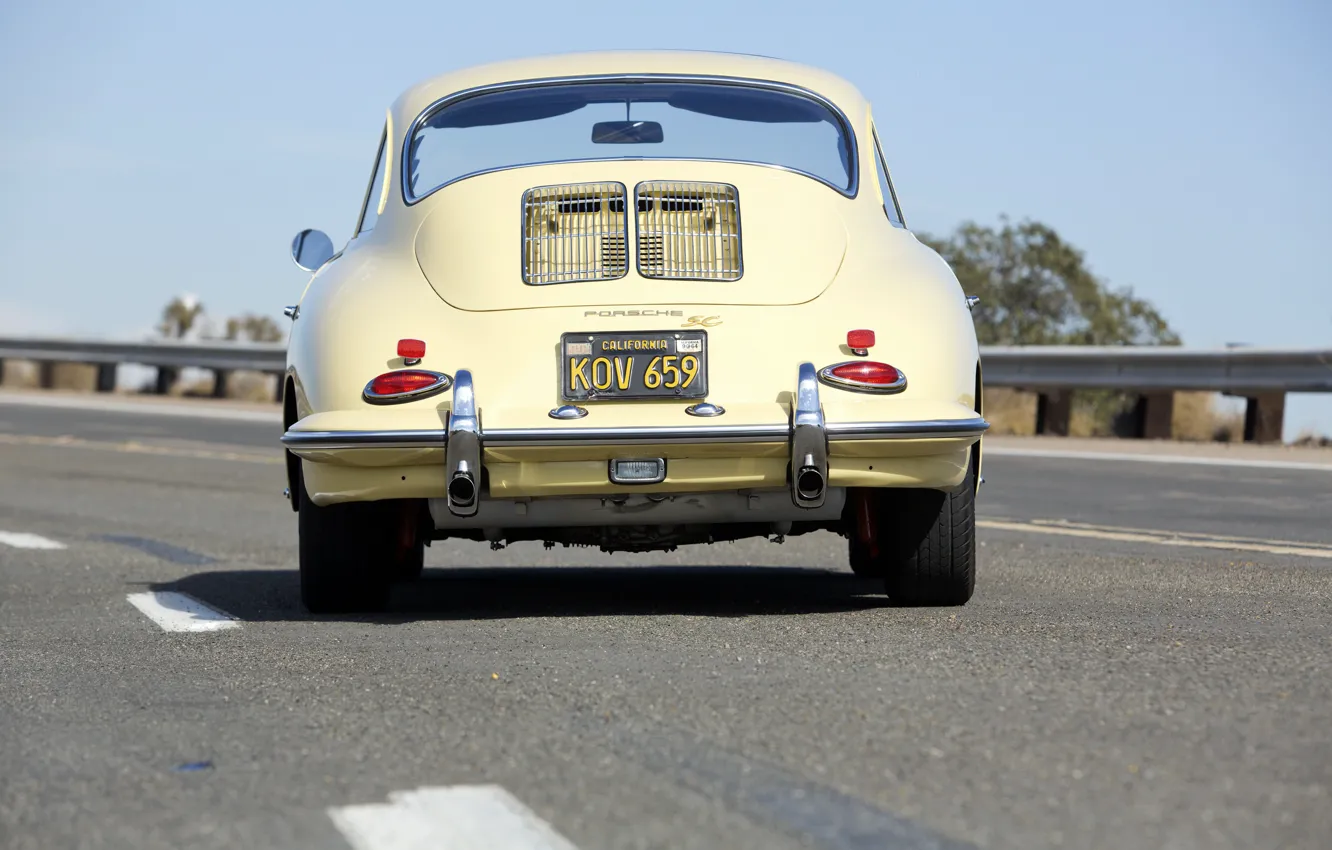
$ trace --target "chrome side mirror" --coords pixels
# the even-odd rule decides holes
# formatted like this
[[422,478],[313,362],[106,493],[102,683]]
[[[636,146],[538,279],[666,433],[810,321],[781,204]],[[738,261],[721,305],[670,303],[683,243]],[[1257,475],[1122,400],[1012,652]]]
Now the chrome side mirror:
[[315,272],[333,257],[334,253],[333,245],[328,236],[321,231],[312,229],[306,229],[299,232],[293,240],[291,248],[292,256],[297,266],[308,272]]

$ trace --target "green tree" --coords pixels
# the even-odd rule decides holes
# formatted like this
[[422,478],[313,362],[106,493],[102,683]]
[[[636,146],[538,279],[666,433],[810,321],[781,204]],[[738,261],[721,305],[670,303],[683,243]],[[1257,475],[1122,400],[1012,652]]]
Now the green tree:
[[282,332],[278,325],[270,317],[251,314],[246,314],[242,316],[229,318],[226,323],[225,339],[229,341],[246,340],[253,342],[274,342],[282,340]]
[[[1050,226],[1027,220],[1015,225],[1003,217],[998,228],[966,222],[944,239],[917,234],[952,266],[965,293],[982,298],[972,313],[981,345],[1178,345],[1179,337],[1150,303],[1135,297],[1130,289],[1114,289],[1089,271],[1083,252],[1064,241]],[[1110,434],[1126,430],[1135,395],[1116,391],[1084,391],[1076,393],[1073,404],[1091,418],[1093,433]]]
[[919,238],[938,252],[951,265],[966,293],[982,298],[974,313],[978,337],[982,344],[1178,345],[1179,338],[1151,304],[1134,296],[1131,290],[1113,289],[1087,269],[1084,253],[1064,241],[1050,226],[1027,220],[1015,225],[1003,218],[998,229],[967,222],[943,239],[919,233]]

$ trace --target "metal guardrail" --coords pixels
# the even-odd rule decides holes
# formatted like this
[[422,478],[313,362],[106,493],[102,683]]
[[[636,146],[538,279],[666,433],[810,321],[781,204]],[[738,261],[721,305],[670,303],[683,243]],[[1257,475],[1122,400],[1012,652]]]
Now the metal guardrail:
[[155,367],[208,369],[217,371],[246,370],[265,372],[282,372],[285,368],[285,345],[280,343],[201,342],[159,341],[132,342],[67,338],[12,338],[0,338],[0,359],[21,359],[51,362],[72,362],[94,364],[109,364],[131,363]]
[[[1241,394],[1248,392],[1332,392],[1332,349],[1235,348],[1214,350],[1173,347],[984,346],[981,353],[986,385],[1041,390],[1114,388],[1135,391],[1203,390]],[[279,374],[285,367],[285,345],[278,343],[149,341],[131,342],[80,339],[0,337],[0,358],[100,364],[132,363],[155,367],[208,369],[216,371],[249,370]]]
[[[1235,348],[1211,350],[1170,347],[985,346],[981,350],[985,385],[1037,391],[1036,433],[1069,434],[1070,390],[1113,389],[1139,393],[1131,434],[1142,437],[1170,437],[1174,390],[1196,390],[1221,392],[1248,397],[1243,437],[1261,442],[1280,441],[1286,392],[1332,392],[1332,349]],[[116,367],[125,362],[158,368],[155,392],[167,393],[181,368],[201,368],[215,372],[214,396],[226,395],[228,374],[239,369],[280,375],[285,369],[286,352],[284,344],[162,341],[122,342],[102,340],[0,337],[0,368],[5,359],[35,360],[42,364],[41,384],[52,385],[52,364],[59,362],[98,364],[96,390],[109,391],[116,387]],[[275,387],[279,399],[282,391],[280,380]]]
[[1332,349],[1233,348],[1216,350],[1158,346],[1119,346],[1097,347],[1059,346],[991,346],[982,348],[982,365],[986,385],[1040,390],[1075,389],[1119,389],[1133,391],[1198,390],[1224,392],[1239,395],[1268,392],[1332,392]]

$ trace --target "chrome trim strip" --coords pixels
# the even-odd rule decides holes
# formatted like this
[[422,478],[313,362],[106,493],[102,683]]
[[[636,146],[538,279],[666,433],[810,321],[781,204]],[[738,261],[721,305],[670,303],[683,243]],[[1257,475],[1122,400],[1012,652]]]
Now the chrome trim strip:
[[826,427],[830,441],[873,439],[918,439],[964,437],[980,437],[990,426],[984,418],[976,417],[970,419],[944,420],[828,423]]
[[[671,444],[700,442],[715,443],[761,443],[784,442],[791,436],[789,423],[767,425],[700,425],[647,428],[567,428],[499,429],[482,432],[486,445],[503,446],[564,446],[581,443],[595,445]],[[287,448],[298,449],[445,448],[447,434],[442,430],[367,431],[288,431],[280,440]],[[918,439],[980,437],[989,427],[989,422],[978,418],[947,420],[826,423],[825,428],[829,441],[877,439]]]
[[371,388],[374,382],[379,376],[367,383],[362,394],[363,400],[370,404],[381,405],[393,404],[428,398],[445,391],[453,385],[453,379],[449,375],[431,370],[400,370],[427,373],[436,376],[435,383],[413,390],[397,393],[382,394],[374,393]]
[[591,83],[658,82],[696,83],[745,86],[783,92],[808,98],[829,109],[842,124],[842,129],[851,144],[848,153],[850,167],[849,186],[841,187],[820,176],[788,166],[771,163],[705,158],[664,157],[657,161],[699,161],[766,166],[802,175],[825,185],[847,198],[857,198],[860,181],[859,140],[853,124],[839,105],[819,93],[793,84],[749,78],[712,75],[628,73],[618,74],[539,78],[478,86],[449,94],[429,104],[409,125],[403,139],[399,169],[400,187],[405,205],[411,206],[453,183],[479,175],[518,168],[566,162],[626,162],[626,157],[608,157],[599,159],[555,160],[518,163],[475,171],[455,177],[417,197],[411,188],[409,178],[412,140],[420,126],[435,113],[454,103],[480,95],[515,89]]
[[875,385],[843,378],[832,374],[832,370],[847,365],[858,365],[867,361],[844,361],[824,367],[818,371],[818,379],[823,383],[839,389],[872,394],[894,394],[904,391],[907,386],[907,379],[904,373],[898,369],[899,379],[892,384],[882,385]]
[[281,438],[282,445],[292,449],[318,449],[322,450],[383,448],[390,449],[445,448],[447,439],[446,432],[441,430],[362,431],[287,431]]

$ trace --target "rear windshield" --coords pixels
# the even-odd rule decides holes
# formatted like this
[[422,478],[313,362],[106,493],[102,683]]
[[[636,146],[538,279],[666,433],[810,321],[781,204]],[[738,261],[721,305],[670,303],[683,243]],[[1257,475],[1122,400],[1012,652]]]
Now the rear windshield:
[[682,82],[592,82],[588,83],[528,86],[473,96],[424,114],[411,137],[405,172],[406,198],[414,201],[451,182],[477,173],[538,163],[622,159],[702,159],[764,164],[795,170],[849,195],[854,184],[854,139],[840,114],[813,96],[747,84]]

